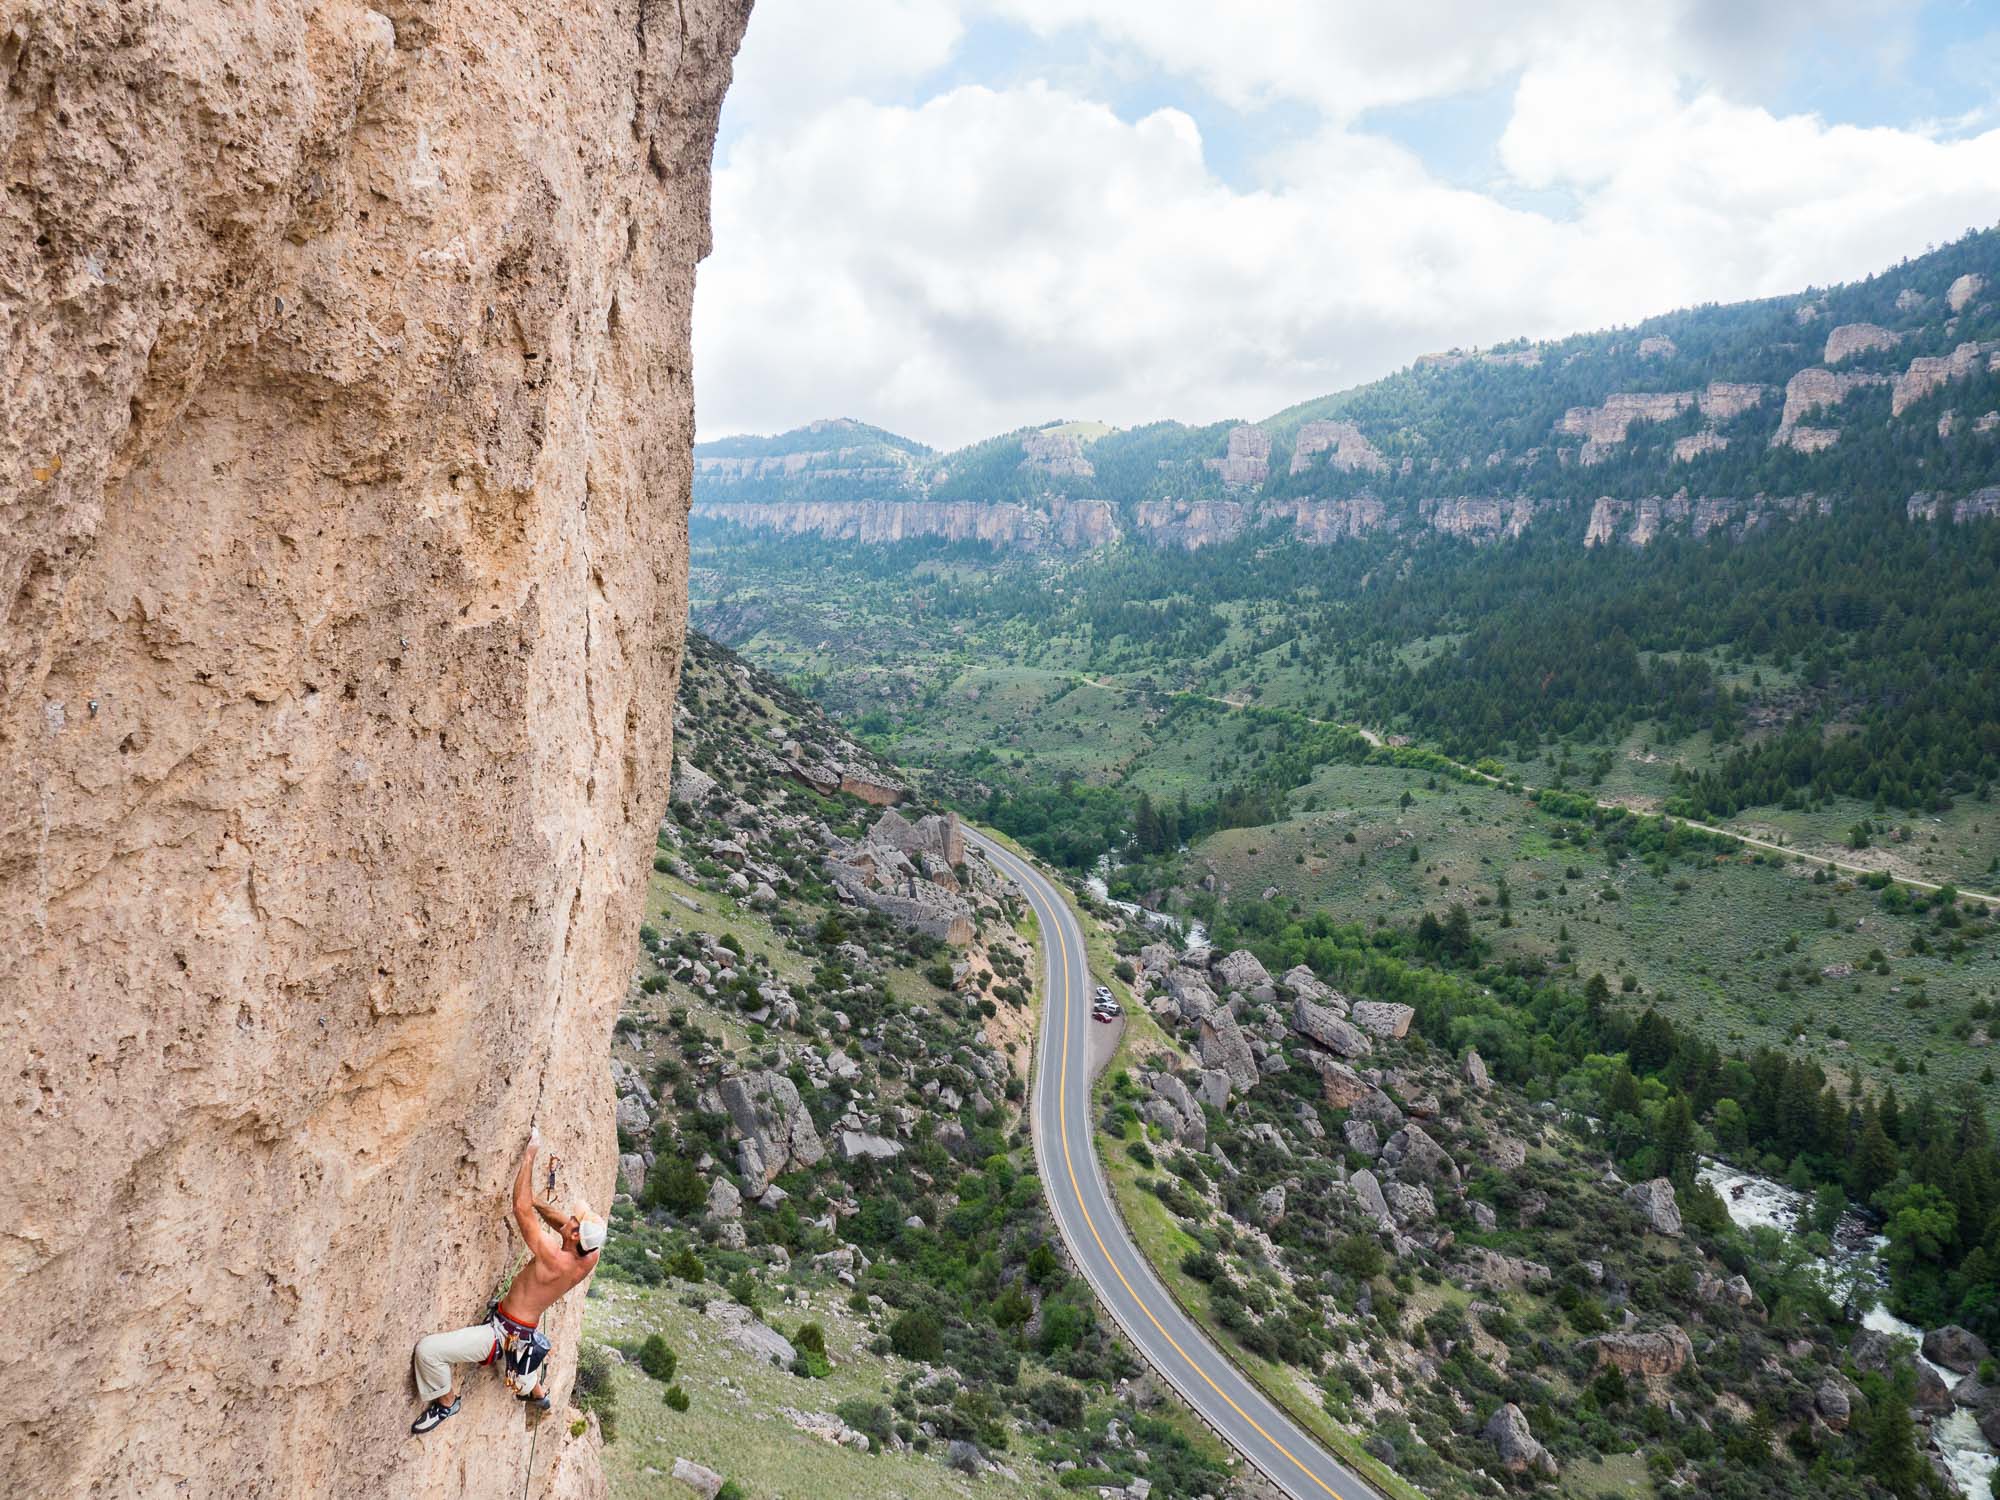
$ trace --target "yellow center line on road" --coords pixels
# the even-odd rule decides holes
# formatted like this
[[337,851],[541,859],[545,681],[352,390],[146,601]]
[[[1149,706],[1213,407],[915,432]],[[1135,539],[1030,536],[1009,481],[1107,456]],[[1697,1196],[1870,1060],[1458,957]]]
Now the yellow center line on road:
[[[1076,1204],[1104,1260],[1137,1307],[1192,1371],[1243,1421],[1327,1495],[1337,1500],[1349,1500],[1329,1485],[1243,1409],[1186,1351],[1163,1325],[1148,1302],[1136,1291],[1112,1257],[1084,1201],[1069,1145],[1067,1110],[1067,1083],[1070,1054],[1068,1021],[1071,995],[1069,949],[1061,920],[1051,911],[1049,925],[1054,928],[1061,955],[1062,1009],[1062,1040],[1057,1099],[1063,1158]],[[1032,878],[1020,880],[1034,905]],[[1022,875],[1031,877],[1032,873],[1022,866]],[[1006,863],[1022,864],[1007,856]]]

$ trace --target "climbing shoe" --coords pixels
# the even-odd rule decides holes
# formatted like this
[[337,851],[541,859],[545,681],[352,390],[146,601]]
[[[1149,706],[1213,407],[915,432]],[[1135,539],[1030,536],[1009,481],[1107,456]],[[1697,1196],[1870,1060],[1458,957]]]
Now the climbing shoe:
[[552,1404],[549,1396],[545,1393],[540,1395],[522,1395],[517,1398],[533,1412],[539,1414],[545,1414],[551,1410]]
[[413,1423],[411,1429],[413,1436],[430,1432],[459,1410],[461,1400],[455,1399],[447,1403],[441,1400],[432,1400]]

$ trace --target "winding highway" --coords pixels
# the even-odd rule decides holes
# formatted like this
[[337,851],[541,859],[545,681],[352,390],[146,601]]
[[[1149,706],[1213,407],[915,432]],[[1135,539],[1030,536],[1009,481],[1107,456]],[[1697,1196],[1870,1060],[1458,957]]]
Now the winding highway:
[[1056,1225],[1079,1271],[1124,1333],[1157,1373],[1254,1466],[1294,1500],[1378,1500],[1378,1491],[1344,1467],[1249,1381],[1178,1306],[1132,1241],[1114,1206],[1095,1151],[1089,1061],[1091,983],[1081,929],[1063,897],[1044,877],[1010,851],[968,828],[967,837],[1001,873],[1020,886],[1039,922],[1047,981],[1031,1105],[1032,1133],[1038,1169]]

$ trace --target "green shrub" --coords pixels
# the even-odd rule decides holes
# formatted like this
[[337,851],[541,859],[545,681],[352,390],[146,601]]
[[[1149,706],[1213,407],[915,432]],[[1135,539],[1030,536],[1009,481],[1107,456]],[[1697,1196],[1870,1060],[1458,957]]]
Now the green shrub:
[[1222,1273],[1222,1266],[1216,1256],[1204,1249],[1187,1252],[1181,1262],[1181,1269],[1190,1276],[1205,1283],[1213,1283]]
[[618,1401],[612,1363],[605,1347],[586,1342],[580,1349],[571,1400],[579,1409],[597,1416],[605,1443],[615,1442],[618,1424]]
[[834,1412],[844,1424],[866,1434],[870,1438],[872,1450],[879,1453],[888,1445],[892,1430],[893,1413],[882,1403],[861,1398],[851,1398],[838,1402]]
[[898,1317],[889,1329],[890,1345],[899,1356],[913,1361],[934,1362],[943,1357],[943,1328],[937,1315],[927,1309],[911,1309]]
[[1335,1263],[1343,1273],[1357,1280],[1368,1280],[1380,1274],[1385,1264],[1385,1258],[1379,1242],[1371,1235],[1357,1234],[1344,1238],[1335,1251]]
[[690,1399],[685,1391],[679,1384],[668,1387],[663,1398],[666,1405],[676,1412],[686,1412],[690,1405]]
[[641,1207],[659,1206],[678,1216],[689,1215],[701,1209],[706,1201],[707,1189],[692,1161],[683,1155],[663,1152],[657,1158],[641,1193]]
[[654,1333],[646,1338],[639,1351],[638,1362],[645,1373],[652,1378],[663,1383],[671,1383],[677,1368],[677,1355],[660,1334]]
[[797,1348],[815,1353],[823,1357],[827,1354],[824,1330],[817,1322],[802,1323],[791,1341]]
[[740,1484],[732,1478],[725,1481],[716,1493],[715,1500],[746,1500],[745,1492]]
[[677,1279],[692,1282],[702,1282],[706,1277],[706,1267],[691,1247],[683,1246],[666,1261],[666,1271]]
[[1048,1380],[1031,1388],[1027,1398],[1029,1407],[1037,1416],[1057,1427],[1074,1428],[1081,1424],[1084,1412],[1083,1392],[1076,1386],[1064,1381]]

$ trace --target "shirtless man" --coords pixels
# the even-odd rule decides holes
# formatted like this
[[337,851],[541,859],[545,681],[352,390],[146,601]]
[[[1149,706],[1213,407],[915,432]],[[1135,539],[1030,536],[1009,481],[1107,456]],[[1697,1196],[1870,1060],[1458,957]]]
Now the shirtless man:
[[606,1237],[606,1225],[579,1201],[567,1213],[533,1197],[533,1165],[541,1138],[536,1128],[520,1163],[513,1185],[513,1215],[531,1255],[482,1324],[423,1337],[414,1349],[415,1381],[426,1408],[411,1426],[413,1434],[426,1434],[460,1409],[456,1388],[456,1366],[486,1363],[502,1355],[507,1383],[519,1398],[546,1412],[549,1406],[546,1386],[537,1378],[548,1351],[547,1337],[535,1331],[540,1317],[552,1304],[591,1275]]

